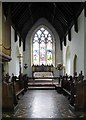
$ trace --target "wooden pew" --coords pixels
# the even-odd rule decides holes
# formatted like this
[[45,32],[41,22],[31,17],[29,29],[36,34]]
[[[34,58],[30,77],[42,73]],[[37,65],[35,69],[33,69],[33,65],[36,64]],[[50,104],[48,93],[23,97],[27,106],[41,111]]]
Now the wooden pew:
[[69,99],[69,107],[73,109],[70,110],[79,111],[84,111],[82,112],[86,111],[86,80],[84,80],[84,76],[82,75],[82,71],[80,75],[79,73],[79,76],[75,76],[73,77],[71,76],[69,81],[67,76],[66,80],[65,77],[63,77],[61,85],[63,89],[63,91],[64,91],[70,96]]
[[23,78],[22,81],[19,80],[15,82],[16,81],[12,82],[6,82],[5,79],[2,83],[2,111],[5,112],[3,111],[8,112],[11,111],[9,112],[14,112],[18,105],[19,96],[21,93],[24,94],[23,90],[24,92],[24,87]]
[[70,90],[71,81],[69,80],[67,76],[63,76],[63,78],[61,82],[61,86],[64,92],[65,95],[65,93],[68,94],[70,96],[71,95]]
[[86,80],[82,80],[78,82],[76,86],[76,93],[75,102],[74,109],[77,110],[82,111],[86,111]]
[[13,101],[16,100],[14,98],[14,94],[13,87],[12,83],[10,83],[2,82],[2,112],[5,112],[3,111],[8,112],[10,112],[8,111],[14,112],[15,108],[17,104],[17,101]]
[[15,94],[18,100],[19,100],[19,96],[21,93],[24,94],[24,87],[23,83],[20,83],[20,81],[18,81],[14,83],[14,88]]

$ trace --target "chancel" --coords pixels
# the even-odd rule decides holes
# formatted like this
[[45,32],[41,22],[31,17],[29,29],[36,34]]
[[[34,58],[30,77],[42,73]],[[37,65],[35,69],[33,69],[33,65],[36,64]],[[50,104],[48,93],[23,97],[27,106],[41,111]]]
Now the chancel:
[[60,119],[69,118],[77,118],[77,120],[80,118],[86,118],[86,52],[85,54],[86,48],[86,2],[0,2],[0,69],[2,76],[0,79],[0,91],[2,91],[2,102],[0,105],[2,106],[0,111],[3,111],[0,114],[3,120],[8,117],[11,119],[22,118],[53,118],[62,118]]

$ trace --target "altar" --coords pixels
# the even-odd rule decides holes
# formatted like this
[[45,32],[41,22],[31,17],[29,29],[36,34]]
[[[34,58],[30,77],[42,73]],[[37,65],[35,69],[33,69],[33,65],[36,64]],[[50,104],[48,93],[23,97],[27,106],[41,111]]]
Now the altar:
[[[41,64],[43,65],[33,65],[32,68],[32,76],[35,77],[40,78],[38,79],[44,78],[42,79],[47,78],[51,77],[49,78],[53,77],[53,65],[45,65]],[[52,79],[51,78],[51,80],[52,80]]]
[[[40,80],[41,79],[41,80],[50,80],[51,81],[52,79],[49,79],[53,77],[53,73],[52,72],[35,72],[33,74],[34,77],[37,78],[37,80]],[[38,78],[39,78],[39,79]],[[45,79],[44,79],[45,78]],[[36,80],[36,79],[35,79]]]
[[53,67],[54,69],[53,65],[33,65],[32,68],[32,77],[28,77],[29,82],[28,83],[29,87],[31,85],[51,85],[58,84],[56,85],[60,84],[58,82],[58,77],[56,77],[54,76]]
[[34,77],[43,77],[41,78],[46,77],[53,77],[53,73],[51,72],[34,72]]

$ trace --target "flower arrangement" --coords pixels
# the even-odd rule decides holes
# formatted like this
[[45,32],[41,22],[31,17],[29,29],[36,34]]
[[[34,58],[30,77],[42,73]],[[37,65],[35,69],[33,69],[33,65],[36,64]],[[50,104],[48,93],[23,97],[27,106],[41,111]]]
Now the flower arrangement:
[[64,68],[63,64],[59,63],[58,63],[57,67],[59,71],[63,69]]

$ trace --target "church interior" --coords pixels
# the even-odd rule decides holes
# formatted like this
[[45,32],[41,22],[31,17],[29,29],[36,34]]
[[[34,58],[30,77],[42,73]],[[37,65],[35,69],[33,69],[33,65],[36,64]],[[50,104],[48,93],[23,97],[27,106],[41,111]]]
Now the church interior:
[[2,99],[0,99],[0,118],[4,119],[8,118],[12,120],[17,118],[21,120],[24,119],[39,119],[44,118],[47,120],[48,118],[52,119],[54,118],[69,119],[73,118],[78,120],[78,119],[82,118],[82,119],[86,118],[86,2],[0,2],[0,75],[0,96],[2,96]]

